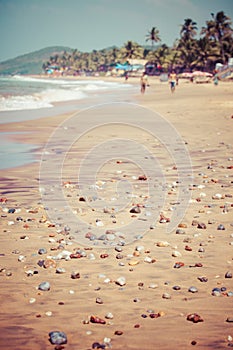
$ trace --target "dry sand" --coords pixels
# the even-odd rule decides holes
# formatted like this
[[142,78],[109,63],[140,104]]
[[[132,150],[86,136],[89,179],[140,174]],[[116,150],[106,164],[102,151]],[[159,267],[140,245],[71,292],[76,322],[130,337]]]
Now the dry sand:
[[[232,184],[233,158],[232,147],[233,83],[220,83],[217,87],[211,84],[197,85],[181,81],[174,94],[170,93],[168,84],[162,84],[155,79],[150,79],[150,85],[145,94],[134,96],[141,112],[135,116],[143,121],[143,108],[160,113],[180,135],[190,155],[194,178],[187,189],[191,196],[180,226],[176,225],[169,235],[166,229],[169,223],[159,223],[159,217],[155,217],[155,227],[148,230],[142,239],[123,246],[116,246],[123,251],[118,252],[107,244],[104,249],[93,246],[98,240],[92,242],[86,237],[86,245],[80,244],[77,234],[71,231],[65,232],[62,227],[54,226],[39,192],[40,160],[43,148],[50,136],[61,122],[66,121],[70,114],[24,122],[1,125],[3,131],[28,131],[27,135],[14,135],[19,141],[39,145],[35,151],[36,163],[1,171],[1,241],[0,258],[1,302],[0,325],[1,331],[0,348],[9,350],[52,349],[56,347],[49,342],[49,331],[63,331],[67,335],[68,343],[55,348],[88,350],[102,345],[114,349],[147,349],[225,349],[233,345],[233,324],[226,319],[233,318],[233,278],[225,278],[226,272],[233,273],[233,198]],[[87,154],[89,149],[114,137],[130,139],[143,145],[154,155],[160,164],[166,183],[164,190],[164,206],[160,210],[167,218],[172,218],[172,209],[179,207],[177,200],[179,186],[175,164],[166,148],[154,136],[137,127],[117,125],[100,125],[82,136],[69,150],[64,169],[62,190],[69,204],[89,226],[94,228],[96,218],[101,219],[103,232],[110,227],[120,232],[122,223],[133,223],[135,230],[131,237],[137,236],[138,214],[133,215],[128,211],[135,205],[140,205],[146,224],[154,210],[145,207],[148,195],[147,186],[150,176],[144,181],[137,178],[143,174],[143,169],[126,161],[122,154],[103,165],[98,174],[97,182],[100,186],[99,195],[111,200],[118,180],[126,179],[132,182],[133,197],[119,213],[114,211],[114,201],[105,213],[93,210],[91,200],[80,201],[80,189],[77,184],[75,171],[80,157]],[[75,254],[79,248],[86,256],[54,261],[51,267],[40,267],[37,263],[66,250]],[[197,313],[204,321],[196,323],[187,320],[187,315]],[[71,134],[92,126],[85,124],[85,112],[81,125],[71,130]],[[91,315],[101,317],[107,324],[90,323]],[[51,287],[49,291],[38,290],[39,283],[48,281]],[[127,283],[121,287],[115,281],[123,275]],[[63,150],[66,146],[65,137],[55,146]],[[219,296],[213,296],[211,290],[224,287]],[[165,247],[156,246],[159,241],[165,241],[170,244]],[[64,213],[58,211],[64,223],[69,226]],[[110,114],[115,105],[106,106],[105,112]],[[80,278],[72,279],[71,272],[80,273]],[[192,285],[197,288],[196,294],[187,291]],[[48,252],[39,256],[39,248],[45,248]],[[57,267],[66,269],[63,274],[56,273]],[[174,268],[175,262],[182,262],[185,266]],[[201,229],[192,224],[193,220],[203,225]],[[207,277],[207,282],[201,282],[197,277]],[[136,246],[143,246],[142,251],[135,252]],[[113,318],[107,319],[106,313],[112,313]],[[221,223],[226,230],[216,229]],[[7,211],[11,208],[17,209],[13,214]],[[176,234],[177,229],[183,230],[184,234]],[[90,260],[90,254],[94,254],[95,260]],[[219,199],[212,199],[217,194],[221,195]],[[100,122],[103,115],[100,109],[99,114]],[[102,303],[97,303],[95,298],[100,298]],[[151,312],[160,317],[150,317]],[[174,251],[182,255],[174,257]],[[174,290],[173,286],[179,286],[180,290]],[[127,111],[128,106],[123,106],[123,110]]]

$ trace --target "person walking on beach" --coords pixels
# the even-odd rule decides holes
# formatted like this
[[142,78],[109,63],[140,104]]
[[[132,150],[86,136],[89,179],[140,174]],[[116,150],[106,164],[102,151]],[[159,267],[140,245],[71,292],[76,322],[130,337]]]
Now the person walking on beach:
[[219,85],[218,84],[218,77],[219,76],[215,75],[213,81],[215,86]]
[[169,78],[170,87],[172,94],[175,90],[177,78],[177,76],[175,72],[176,71],[172,71],[172,73],[170,73]]
[[146,86],[148,86],[148,77],[146,73],[147,72],[143,72],[143,73],[140,80],[141,84],[141,93],[144,94],[146,89]]

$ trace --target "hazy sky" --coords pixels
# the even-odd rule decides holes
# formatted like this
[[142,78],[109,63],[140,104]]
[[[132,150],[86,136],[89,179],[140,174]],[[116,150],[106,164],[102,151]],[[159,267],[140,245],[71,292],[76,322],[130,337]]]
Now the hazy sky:
[[184,18],[190,18],[197,23],[199,30],[211,16],[211,12],[216,13],[223,10],[233,21],[233,0],[0,0],[0,62],[27,53],[47,47],[57,45],[66,46],[88,52],[108,47],[114,45],[121,47],[129,40],[145,45],[145,37],[149,30],[154,26],[159,29],[162,42],[168,45],[172,45],[177,37],[179,38],[180,27],[184,22]]

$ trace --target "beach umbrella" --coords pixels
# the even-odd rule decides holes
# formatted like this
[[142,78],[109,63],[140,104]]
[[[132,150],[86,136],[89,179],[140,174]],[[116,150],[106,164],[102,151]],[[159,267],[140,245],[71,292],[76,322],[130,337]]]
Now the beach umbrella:
[[123,64],[117,63],[115,66],[116,69],[119,69],[128,71],[132,69],[132,66],[127,64]]
[[192,73],[192,77],[202,76],[203,77],[212,77],[213,75],[211,73],[199,71],[195,71]]
[[191,78],[193,76],[191,72],[184,72],[178,75],[182,78]]

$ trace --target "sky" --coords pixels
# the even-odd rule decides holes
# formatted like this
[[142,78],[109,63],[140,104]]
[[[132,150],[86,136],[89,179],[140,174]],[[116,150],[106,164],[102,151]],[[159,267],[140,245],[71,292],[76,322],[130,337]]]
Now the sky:
[[211,17],[211,13],[222,11],[233,20],[233,0],[0,0],[0,62],[50,46],[66,46],[84,52],[89,52],[113,46],[122,47],[129,40],[142,45],[146,44],[145,38],[152,27],[156,27],[159,31],[162,43],[171,46],[180,35],[180,28],[186,18],[190,18],[197,23],[198,33]]

